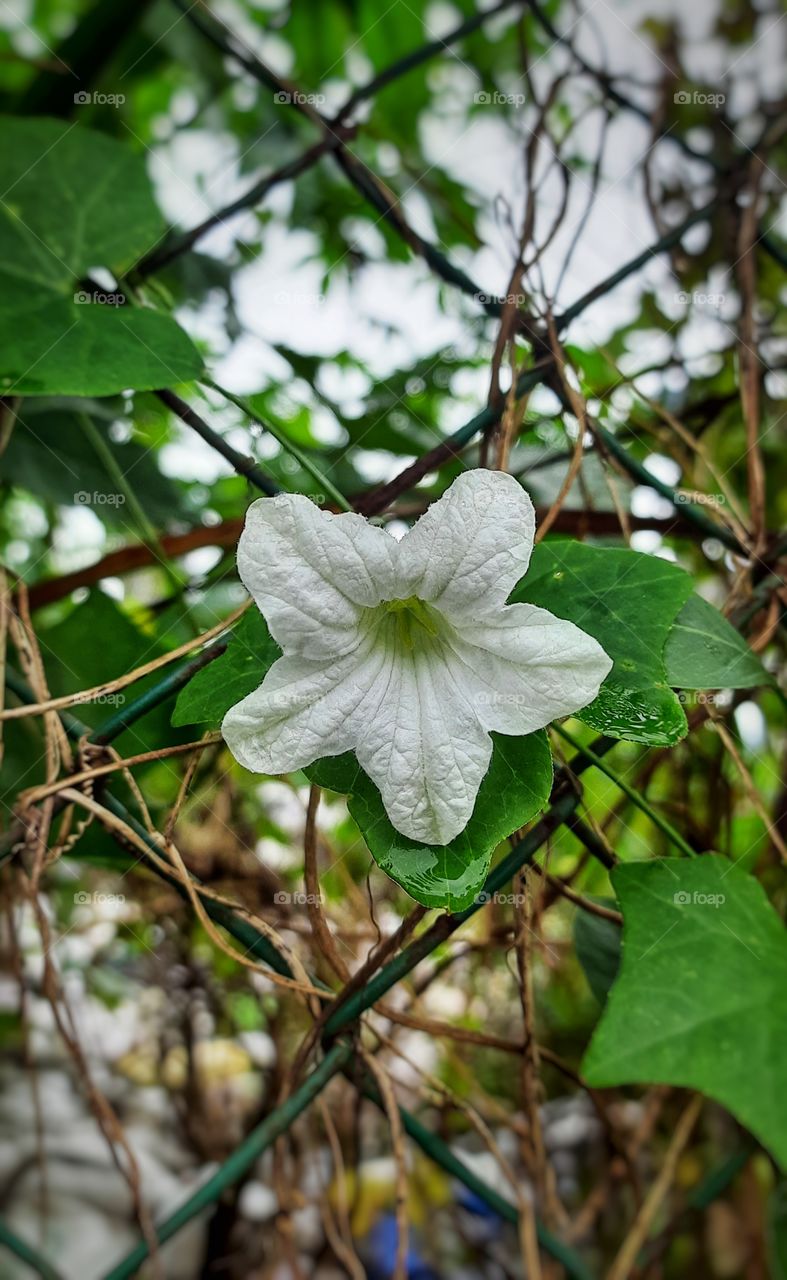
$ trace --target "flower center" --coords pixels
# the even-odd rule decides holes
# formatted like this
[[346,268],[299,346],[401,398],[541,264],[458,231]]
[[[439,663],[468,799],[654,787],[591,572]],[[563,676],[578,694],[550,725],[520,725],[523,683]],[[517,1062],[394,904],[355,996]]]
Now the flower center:
[[383,602],[370,611],[375,624],[383,628],[385,633],[397,644],[409,650],[418,649],[439,639],[441,632],[440,617],[437,611],[428,604],[417,597],[413,596],[403,599],[397,599]]

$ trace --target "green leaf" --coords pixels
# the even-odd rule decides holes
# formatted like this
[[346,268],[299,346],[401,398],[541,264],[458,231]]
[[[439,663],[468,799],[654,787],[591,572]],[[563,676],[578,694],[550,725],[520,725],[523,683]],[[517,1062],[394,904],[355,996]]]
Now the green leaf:
[[226,652],[197,673],[179,693],[172,716],[172,725],[179,726],[205,722],[218,725],[229,708],[260,686],[266,673],[280,654],[280,650],[271,636],[262,614],[252,605],[242,617],[231,634]]
[[[584,910],[578,910],[575,915],[573,933],[577,956],[592,991],[599,1003],[603,1005],[619,970],[621,946],[621,929],[615,922]],[[614,898],[595,898],[600,905],[616,908],[617,904]]]
[[[112,395],[127,388],[152,389],[197,377],[203,367],[198,351],[172,318],[147,308],[128,305],[106,305],[79,285],[97,267],[109,268],[117,278],[160,239],[165,226],[153,198],[143,159],[121,141],[82,127],[47,119],[3,120],[4,145],[0,157],[0,341],[0,388],[4,394]],[[106,289],[104,296],[118,296],[118,290]]]
[[[53,696],[76,692],[111,680],[164,653],[167,648],[156,635],[140,628],[124,609],[98,588],[93,588],[86,600],[79,604],[63,619],[43,632],[44,654],[49,686]],[[125,730],[115,741],[121,753],[130,754],[156,748],[184,738],[170,729],[166,706],[154,708],[145,716]],[[94,728],[133,699],[155,685],[159,677],[153,672],[122,691],[106,695],[94,701],[77,703],[72,710],[74,715]]]
[[577,716],[600,732],[646,744],[671,746],[686,734],[687,726],[684,711],[667,681],[663,656],[664,647],[671,625],[692,590],[691,578],[678,567],[664,560],[628,550],[605,549],[567,540],[543,542],[535,548],[528,572],[510,599],[538,605],[576,624],[600,642],[614,664],[597,698]]
[[620,686],[613,682],[614,670],[591,705],[578,713],[578,718],[600,732],[616,737],[650,745],[672,746],[686,735],[688,725],[682,706],[670,688],[659,683],[646,690],[636,690]]
[[771,677],[744,639],[718,610],[694,593],[683,607],[671,629],[665,647],[664,656],[669,684],[685,689],[748,688],[772,682]]
[[532,818],[547,803],[552,783],[552,762],[546,734],[542,731],[520,738],[493,735],[494,748],[490,767],[481,785],[472,816],[465,830],[446,846],[425,845],[404,837],[389,822],[378,790],[350,754],[319,761],[305,771],[310,780],[323,787],[349,795],[348,808],[378,865],[417,901],[428,907],[463,910],[475,900],[486,878],[494,849],[501,841]]
[[759,883],[720,855],[707,855],[691,860],[672,859],[618,866],[611,875],[624,918],[622,967],[582,1065],[583,1077],[590,1086],[661,1083],[697,1089],[727,1107],[783,1164],[787,1162],[787,1113],[783,1100],[783,1075],[787,1052],[787,933]]
[[781,1179],[774,1186],[769,1199],[767,1229],[766,1235],[768,1259],[772,1280],[787,1280],[787,1179]]
[[[117,482],[86,437],[76,413],[61,406],[74,402],[41,400],[29,401],[22,417],[17,418],[2,460],[2,480],[26,489],[46,501],[65,506],[86,505],[106,523],[119,526],[133,537],[138,535],[122,495],[117,494]],[[77,408],[94,420],[119,468],[128,478],[142,508],[154,525],[163,526],[177,518],[194,520],[195,514],[185,490],[158,469],[154,451],[133,440],[120,443],[113,440],[108,428],[123,411],[120,402],[95,402],[87,400]]]

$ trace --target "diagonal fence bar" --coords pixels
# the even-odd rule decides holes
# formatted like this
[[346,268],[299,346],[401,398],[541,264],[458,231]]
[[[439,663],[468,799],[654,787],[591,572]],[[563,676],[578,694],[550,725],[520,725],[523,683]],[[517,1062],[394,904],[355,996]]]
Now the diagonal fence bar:
[[65,1280],[60,1272],[33,1246],[27,1241],[18,1236],[6,1223],[0,1221],[0,1245],[4,1246],[38,1275],[43,1280]]

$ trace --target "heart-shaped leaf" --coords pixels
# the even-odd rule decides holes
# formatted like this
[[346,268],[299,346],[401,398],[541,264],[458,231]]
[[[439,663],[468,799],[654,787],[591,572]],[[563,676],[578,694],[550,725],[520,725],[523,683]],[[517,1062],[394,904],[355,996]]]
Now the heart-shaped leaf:
[[787,932],[758,882],[720,855],[707,855],[693,859],[669,859],[617,866],[611,875],[624,920],[621,970],[583,1063],[583,1077],[592,1087],[636,1083],[661,1083],[697,1089],[726,1106],[783,1163],[787,1163],[787,1111],[784,1106],[784,1065],[787,1060]]
[[578,717],[602,733],[652,745],[671,746],[687,733],[685,712],[669,685],[665,670],[663,652],[670,627],[693,588],[689,575],[665,560],[632,551],[594,547],[574,541],[554,540],[536,546],[529,569],[510,599],[535,604],[576,624],[600,642],[614,664],[597,698]]
[[143,159],[120,140],[61,121],[35,118],[2,121],[4,144],[0,156],[0,389],[3,394],[33,395],[107,396],[128,388],[153,389],[197,377],[203,362],[190,340],[171,317],[145,307],[132,306],[118,290],[99,291],[81,284],[96,268],[108,268],[117,278],[160,239],[165,225],[154,202]]
[[686,689],[748,688],[772,682],[772,678],[742,637],[720,612],[698,595],[692,594],[681,610],[669,633],[664,652],[668,682],[676,687]]
[[489,769],[482,782],[470,821],[464,831],[446,846],[427,845],[408,839],[391,826],[379,793],[351,753],[317,762],[305,771],[308,777],[320,786],[349,795],[348,808],[377,864],[417,901],[427,906],[459,911],[473,903],[486,878],[494,849],[503,839],[530,820],[547,803],[552,783],[552,757],[544,730],[519,739],[493,734],[494,748]]
[[280,650],[271,636],[264,618],[257,608],[252,606],[244,614],[231,633],[226,651],[197,673],[179,693],[172,716],[172,724],[176,726],[198,723],[218,724],[230,708],[260,686],[267,671],[280,654]]

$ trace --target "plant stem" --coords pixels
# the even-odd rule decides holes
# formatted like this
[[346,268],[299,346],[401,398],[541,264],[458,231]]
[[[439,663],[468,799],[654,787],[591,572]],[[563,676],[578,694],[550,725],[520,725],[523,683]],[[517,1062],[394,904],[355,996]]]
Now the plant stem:
[[111,480],[125,500],[132,520],[143,542],[159,562],[166,576],[176,593],[180,593],[187,581],[167,557],[159,541],[157,532],[138,499],[136,493],[104,437],[90,416],[80,412],[77,417],[83,432]]
[[261,418],[247,401],[228,390],[206,376],[201,381],[237,407],[248,417],[275,438],[286,452],[290,454],[323,488],[326,496],[331,498],[340,509],[346,512],[353,512],[353,507],[325,475],[294,442],[289,439],[281,428]]
[[688,857],[695,857],[696,853],[673,826],[661,815],[633,788],[600,757],[588,747],[584,746],[577,737],[561,725],[555,724],[554,728],[557,733],[573,746],[578,753],[602,772],[622,790],[635,806],[645,813],[675,847]]

